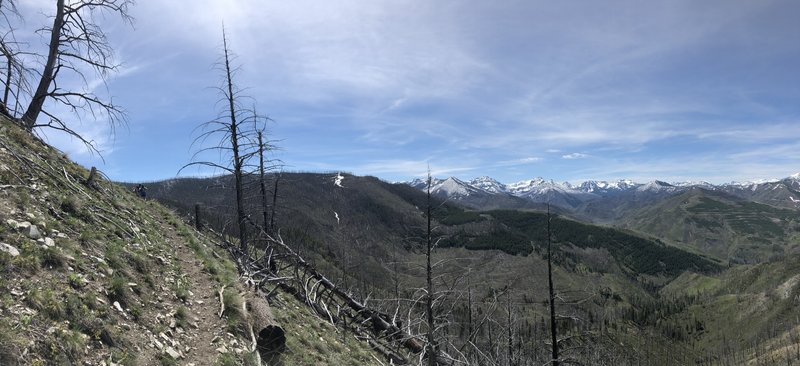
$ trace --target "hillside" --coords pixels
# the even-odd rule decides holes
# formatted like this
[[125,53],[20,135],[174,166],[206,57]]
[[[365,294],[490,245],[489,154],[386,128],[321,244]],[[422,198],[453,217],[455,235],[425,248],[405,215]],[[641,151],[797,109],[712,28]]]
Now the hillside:
[[[282,175],[278,184],[279,201],[276,218],[284,238],[322,271],[353,292],[357,296],[393,313],[394,302],[380,299],[413,298],[416,290],[423,285],[424,273],[420,269],[425,259],[417,250],[424,235],[425,194],[405,184],[390,184],[371,177],[358,177],[347,174],[323,174],[297,173]],[[608,332],[607,336],[627,342],[670,342],[657,333],[633,331],[626,325],[634,319],[631,310],[660,300],[656,290],[684,273],[699,273],[705,276],[719,276],[720,267],[715,261],[636,234],[606,227],[585,224],[557,216],[553,222],[557,249],[555,279],[566,300],[588,297],[593,300],[563,310],[589,321],[582,325],[574,324],[564,329],[588,329],[596,336]],[[522,333],[530,331],[532,337],[540,337],[546,329],[524,330],[523,324],[535,324],[547,310],[540,300],[546,298],[545,261],[543,251],[545,215],[540,212],[508,211],[471,211],[444,201],[435,201],[433,215],[437,225],[436,236],[442,238],[434,260],[440,263],[441,285],[461,287],[454,299],[457,310],[467,308],[467,287],[475,294],[482,294],[477,307],[491,310],[495,293],[512,292]],[[226,177],[204,179],[186,178],[148,184],[150,196],[166,202],[178,202],[185,215],[193,215],[194,203],[201,203],[203,216],[212,221],[210,213],[226,211],[221,187],[228,186]],[[600,349],[613,359],[626,353],[615,345],[601,342],[592,344],[593,349]],[[463,309],[452,314],[454,323],[464,324]],[[544,348],[535,346],[526,352],[536,360]],[[260,217],[258,205],[253,204],[252,217]],[[632,338],[623,329],[639,335]],[[252,201],[257,201],[255,194],[251,192]]]
[[[255,365],[257,358],[246,330],[252,323],[242,304],[260,296],[240,284],[236,266],[217,245],[218,237],[196,231],[172,211],[154,201],[141,199],[125,188],[107,181],[99,174],[88,184],[89,171],[71,162],[60,152],[41,143],[4,118],[0,118],[0,317],[0,365],[90,364],[95,365]],[[380,355],[350,334],[338,334],[337,329],[319,318],[290,294],[279,291],[271,297],[272,313],[286,333],[286,346],[272,359],[284,365],[301,365],[325,362],[355,365],[378,364]],[[220,317],[221,301],[225,304],[225,311]]]
[[755,263],[781,257],[790,253],[797,253],[800,245],[800,219],[796,211],[753,202],[722,192],[696,188],[681,194],[629,213],[623,219],[624,225],[632,229],[655,236],[734,263]]

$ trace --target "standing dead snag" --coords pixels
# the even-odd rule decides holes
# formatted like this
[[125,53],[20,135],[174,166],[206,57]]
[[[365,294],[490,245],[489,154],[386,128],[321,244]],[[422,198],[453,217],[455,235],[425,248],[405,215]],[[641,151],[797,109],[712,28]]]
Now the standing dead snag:
[[[77,0],[73,1],[57,0],[55,13],[52,26],[42,29],[49,33],[48,52],[36,88],[31,97],[28,106],[20,120],[23,127],[30,131],[37,127],[48,127],[65,132],[79,139],[91,149],[96,151],[93,142],[84,138],[60,118],[44,109],[45,101],[49,99],[70,109],[79,118],[85,113],[97,118],[99,114],[108,119],[112,128],[119,122],[124,122],[124,113],[111,99],[106,100],[87,90],[82,91],[62,89],[56,81],[60,79],[60,73],[65,72],[74,74],[86,84],[89,78],[81,70],[89,68],[104,81],[109,72],[116,70],[119,65],[113,62],[113,51],[104,32],[94,20],[94,16],[99,13],[107,13],[118,14],[125,22],[132,22],[127,8],[133,4],[133,0]],[[45,114],[50,120],[44,123],[37,122],[40,114]]]
[[216,88],[220,95],[220,104],[224,105],[216,119],[205,123],[200,126],[203,132],[195,139],[193,145],[203,143],[210,138],[220,141],[218,145],[200,148],[193,156],[193,160],[198,159],[200,155],[210,152],[216,152],[222,161],[218,163],[210,161],[194,161],[181,167],[181,171],[189,166],[196,165],[205,166],[222,170],[232,175],[234,180],[236,219],[236,226],[238,230],[239,246],[244,253],[248,253],[248,217],[245,211],[244,196],[244,177],[253,168],[249,162],[256,155],[258,144],[255,135],[258,129],[258,120],[253,112],[242,107],[240,100],[244,98],[235,84],[233,80],[236,70],[231,63],[232,57],[228,44],[228,40],[223,27],[223,55],[217,65],[223,76],[222,86]]
[[96,167],[92,166],[88,177],[85,182],[85,185],[91,188],[95,188],[96,182],[97,171]]
[[550,207],[548,203],[547,208],[547,253],[548,275],[549,298],[551,337],[552,346],[551,361],[554,366],[559,366],[559,358],[557,335],[555,310],[554,305],[555,298],[554,293],[554,288],[552,276],[552,272],[551,229],[551,220]]
[[428,328],[426,338],[427,342],[426,349],[426,354],[428,358],[428,366],[436,366],[435,324],[433,310],[433,299],[434,293],[431,260],[431,254],[433,245],[432,240],[432,226],[431,228],[432,219],[431,212],[432,214],[431,191],[432,179],[429,171],[427,179],[427,204],[426,211],[427,215],[426,246],[426,285],[427,292],[425,305],[427,326]]
[[21,43],[17,41],[15,33],[16,32],[15,25],[11,23],[13,19],[23,20],[17,8],[15,0],[0,0],[0,18],[4,21],[5,25],[0,27],[4,31],[0,36],[0,53],[5,64],[0,73],[2,77],[1,81],[3,85],[2,99],[0,102],[0,113],[14,119],[19,115],[21,106],[20,103],[21,94],[29,92],[28,77],[32,76],[32,70],[25,66],[21,56],[27,54],[20,49]]

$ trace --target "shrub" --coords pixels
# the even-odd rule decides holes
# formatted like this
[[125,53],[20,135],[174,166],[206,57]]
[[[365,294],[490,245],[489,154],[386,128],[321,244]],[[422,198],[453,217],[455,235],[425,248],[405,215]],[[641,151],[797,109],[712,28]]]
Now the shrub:
[[114,301],[118,301],[122,305],[126,305],[129,299],[129,294],[127,286],[127,281],[125,277],[119,276],[114,276],[111,280],[110,285],[108,291],[108,295],[110,299]]

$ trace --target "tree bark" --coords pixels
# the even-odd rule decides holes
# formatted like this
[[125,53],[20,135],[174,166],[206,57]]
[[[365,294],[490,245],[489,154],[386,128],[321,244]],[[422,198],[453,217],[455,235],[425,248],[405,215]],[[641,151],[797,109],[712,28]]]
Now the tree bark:
[[231,145],[233,153],[234,174],[236,197],[237,223],[238,223],[240,247],[244,253],[248,253],[246,217],[243,200],[243,174],[242,170],[243,166],[243,159],[240,157],[238,135],[238,123],[236,118],[235,97],[233,90],[232,71],[231,71],[228,47],[224,29],[223,30],[224,62],[226,75],[227,99],[230,115],[230,123]]
[[547,230],[548,274],[549,296],[550,319],[552,350],[551,359],[552,357],[552,365],[557,366],[559,365],[558,357],[557,331],[556,326],[556,321],[554,305],[554,288],[552,276],[552,264],[551,241],[551,222],[550,207],[548,203],[547,208]]
[[269,230],[268,229],[268,210],[267,195],[265,185],[265,177],[264,156],[265,144],[264,146],[262,132],[260,131],[258,132],[259,154],[259,171],[260,175],[259,178],[261,198],[262,203],[263,225],[265,231]]
[[429,172],[427,186],[427,225],[426,248],[426,281],[427,285],[426,308],[426,316],[428,329],[427,334],[427,343],[426,352],[429,366],[435,366],[436,364],[434,332],[435,328],[433,310],[433,289],[431,258],[432,246],[431,225],[432,221],[431,212],[431,186],[432,180]]
[[263,359],[285,350],[285,330],[278,324],[273,315],[266,299],[259,297],[248,299],[246,303],[250,325],[257,342],[257,348]]
[[49,89],[54,77],[55,66],[59,51],[60,45],[60,38],[64,21],[64,15],[65,7],[64,0],[57,0],[57,9],[50,35],[50,40],[48,54],[40,80],[35,93],[32,98],[28,107],[21,119],[24,128],[31,132],[41,111]]

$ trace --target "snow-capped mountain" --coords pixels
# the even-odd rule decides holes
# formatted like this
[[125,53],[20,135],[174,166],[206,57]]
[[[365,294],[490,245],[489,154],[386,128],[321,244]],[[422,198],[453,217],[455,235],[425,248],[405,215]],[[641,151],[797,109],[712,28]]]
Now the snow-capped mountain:
[[639,186],[639,184],[626,179],[611,182],[603,181],[597,181],[593,180],[585,181],[575,187],[576,189],[582,192],[603,195],[609,195],[618,193],[633,189]]
[[431,186],[431,194],[445,196],[451,198],[467,197],[473,195],[481,193],[481,189],[474,187],[469,184],[454,177],[451,177],[447,179],[439,182]]
[[507,186],[490,177],[486,176],[482,176],[474,179],[469,182],[471,186],[485,191],[491,193],[500,193],[507,192]]
[[[736,183],[717,185],[704,181],[680,182],[672,183],[656,180],[645,183],[639,183],[625,179],[610,181],[588,180],[574,185],[567,182],[560,183],[540,177],[522,181],[504,184],[488,176],[479,177],[466,182],[454,177],[446,179],[432,179],[432,193],[438,196],[451,198],[475,205],[474,202],[481,202],[483,206],[493,198],[506,199],[510,196],[524,199],[531,202],[548,203],[566,208],[575,209],[587,202],[607,199],[624,200],[630,195],[630,199],[639,201],[664,198],[695,188],[722,191],[743,198],[782,207],[800,208],[800,172],[783,179]],[[416,179],[406,183],[416,188],[424,190],[427,186],[426,180]]]
[[635,189],[639,192],[664,193],[671,193],[679,191],[683,191],[685,187],[674,185],[658,180],[655,180],[639,186]]

